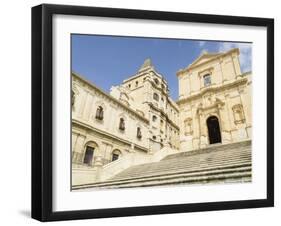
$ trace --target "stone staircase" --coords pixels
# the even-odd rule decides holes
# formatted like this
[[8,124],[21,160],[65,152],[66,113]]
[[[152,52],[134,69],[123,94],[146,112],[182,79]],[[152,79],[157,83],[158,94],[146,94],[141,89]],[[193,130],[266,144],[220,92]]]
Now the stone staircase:
[[179,184],[195,184],[216,183],[251,182],[251,140],[242,142],[224,145],[213,145],[207,148],[202,149],[189,152],[183,152],[170,155],[158,162],[148,163],[130,167],[106,181],[76,186],[72,189],[83,189],[110,188],[129,188],[136,187],[159,186]]

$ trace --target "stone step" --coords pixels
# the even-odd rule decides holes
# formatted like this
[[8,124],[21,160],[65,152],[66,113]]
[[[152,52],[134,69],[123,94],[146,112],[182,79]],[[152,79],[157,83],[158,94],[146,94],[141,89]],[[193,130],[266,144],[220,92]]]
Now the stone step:
[[181,157],[185,156],[189,156],[202,154],[212,152],[218,152],[228,150],[238,151],[238,152],[243,149],[244,150],[251,149],[251,142],[249,139],[248,141],[236,142],[237,143],[227,144],[217,144],[208,146],[208,147],[197,150],[190,151],[186,152],[182,152],[173,154],[170,155],[163,159],[169,159]]
[[122,172],[121,173],[129,171],[132,171],[130,172],[136,171],[140,172],[145,170],[146,171],[158,169],[162,169],[164,170],[168,168],[174,167],[180,167],[182,166],[187,167],[191,165],[195,165],[211,164],[215,162],[226,162],[234,160],[251,160],[251,155],[249,154],[250,155],[245,155],[230,157],[231,156],[219,157],[202,158],[198,159],[187,159],[182,160],[182,159],[175,162],[161,161],[161,162],[145,164],[134,166]]
[[115,179],[119,179],[127,177],[138,177],[143,176],[158,175],[176,172],[179,172],[188,170],[192,171],[193,170],[202,169],[206,169],[216,167],[231,166],[247,165],[251,165],[251,161],[243,161],[239,162],[230,162],[223,164],[212,164],[211,166],[207,164],[198,166],[190,167],[180,167],[170,168],[166,170],[160,171],[161,170],[149,171],[145,171],[145,173],[134,173],[136,174],[130,173],[123,173],[119,175],[119,174],[112,178],[111,180]]
[[207,162],[201,162],[196,164],[193,162],[185,162],[184,164],[180,163],[176,164],[172,166],[168,164],[163,165],[159,165],[155,164],[154,166],[147,167],[139,166],[125,170],[114,177],[119,177],[125,175],[132,174],[130,175],[137,174],[141,174],[145,173],[147,174],[151,172],[155,172],[168,171],[175,169],[179,169],[184,168],[182,169],[187,169],[200,166],[201,167],[213,165],[223,165],[231,163],[231,164],[247,162],[251,162],[251,158],[249,157],[241,157],[237,158],[227,159],[223,161],[221,160],[215,160],[211,162],[213,163]]
[[137,178],[145,178],[156,177],[164,175],[174,175],[184,173],[185,173],[204,172],[214,170],[233,169],[243,167],[251,167],[251,163],[245,163],[241,164],[231,164],[223,166],[202,167],[199,167],[191,169],[185,169],[177,170],[160,174],[149,174],[141,175],[133,177],[129,176],[130,177],[115,178],[115,177],[110,180],[106,181],[109,182],[116,181],[116,180],[120,181],[132,179]]
[[207,161],[195,162],[189,161],[191,162],[185,161],[187,162],[181,162],[173,164],[164,164],[158,165],[156,164],[144,167],[145,166],[140,166],[132,168],[130,168],[120,173],[128,172],[129,171],[134,172],[132,171],[139,172],[143,172],[143,171],[147,172],[150,170],[163,169],[163,170],[175,167],[190,167],[207,164],[207,165],[212,164],[221,163],[223,164],[228,162],[243,161],[251,161],[251,157],[249,156],[247,157],[239,157],[227,159],[215,159],[212,161]]
[[157,175],[153,177],[131,178],[120,180],[110,181],[90,184],[79,186],[74,187],[74,189],[91,188],[99,187],[100,188],[113,188],[117,187],[121,188],[130,187],[156,186],[163,185],[174,184],[174,182],[180,183],[184,183],[203,182],[228,178],[228,179],[235,178],[249,178],[251,175],[251,166],[239,166],[241,167],[217,168],[205,170],[201,170],[190,172],[185,172],[177,173],[166,175],[161,176]]
[[[217,159],[222,158],[230,158],[233,156],[251,156],[251,152],[249,151],[244,151],[241,153],[242,152],[236,153],[224,153],[224,152],[217,154],[219,153],[214,153],[200,154],[193,156],[181,156],[181,158],[174,159],[176,158],[168,159],[164,159],[157,163],[158,165],[165,164],[171,164],[175,163],[179,164],[181,162],[185,162],[187,158],[189,162],[203,161],[206,157],[207,155],[208,159],[215,158]],[[133,167],[137,167],[139,166],[144,167],[148,168],[147,167],[151,166],[151,163],[146,163]]]
[[130,167],[106,181],[76,186],[72,189],[85,189],[108,188],[128,188],[135,187],[158,186],[177,184],[193,184],[233,182],[247,182],[251,181],[251,174],[252,168],[251,159],[251,142],[249,141],[223,145],[213,145],[207,148],[189,152],[184,152],[172,154],[157,162],[148,163]]
[[191,156],[181,157],[177,159],[173,158],[173,159],[162,160],[159,162],[160,166],[163,162],[163,164],[167,163],[171,164],[176,163],[189,161],[190,162],[202,161],[216,159],[224,159],[228,158],[237,157],[251,156],[251,153],[249,152],[245,152],[241,153],[237,153],[225,154],[226,153],[219,154],[213,153],[205,154],[201,154],[197,156]]
[[228,183],[233,182],[231,183],[238,182],[251,182],[251,172],[245,172],[241,173],[235,173],[227,175],[228,174],[223,173],[219,175],[206,176],[202,176],[194,178],[190,178],[184,179],[186,178],[178,179],[174,179],[161,181],[159,182],[155,180],[151,182],[142,182],[131,184],[123,183],[125,184],[118,185],[116,186],[112,185],[104,187],[105,188],[129,188],[142,187],[163,186],[179,184],[187,184],[191,185],[192,184],[196,184],[217,183]]

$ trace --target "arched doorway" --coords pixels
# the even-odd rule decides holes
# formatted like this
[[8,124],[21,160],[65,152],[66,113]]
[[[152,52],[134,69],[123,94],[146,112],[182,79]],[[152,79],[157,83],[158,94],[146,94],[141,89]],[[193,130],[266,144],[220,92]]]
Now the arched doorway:
[[212,144],[217,143],[221,143],[221,135],[219,121],[217,117],[215,116],[210,116],[207,120],[208,133],[209,137],[209,143]]

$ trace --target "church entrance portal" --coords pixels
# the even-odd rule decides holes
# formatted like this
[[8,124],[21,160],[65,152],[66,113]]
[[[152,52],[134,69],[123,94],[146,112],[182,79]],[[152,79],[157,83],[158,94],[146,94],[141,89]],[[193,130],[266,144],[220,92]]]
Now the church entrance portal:
[[221,143],[221,135],[219,123],[218,118],[216,116],[212,116],[207,119],[207,123],[209,139],[210,144],[219,143]]

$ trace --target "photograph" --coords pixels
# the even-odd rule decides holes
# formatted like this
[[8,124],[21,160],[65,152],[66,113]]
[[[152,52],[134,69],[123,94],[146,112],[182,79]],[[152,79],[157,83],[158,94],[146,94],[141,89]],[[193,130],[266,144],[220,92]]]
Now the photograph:
[[42,221],[51,221],[151,215],[268,207],[274,207],[274,19],[270,18],[165,11],[66,5],[41,4],[32,8],[32,206],[32,218]]
[[204,186],[216,184],[222,186],[231,183],[252,183],[252,43],[227,40],[178,39],[169,38],[86,34],[72,33],[70,37],[71,67],[71,110],[71,180],[70,189],[74,192],[94,191],[101,189],[139,188],[165,186]]

